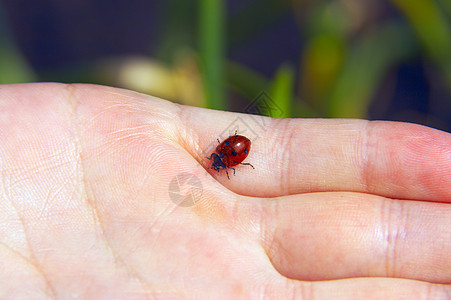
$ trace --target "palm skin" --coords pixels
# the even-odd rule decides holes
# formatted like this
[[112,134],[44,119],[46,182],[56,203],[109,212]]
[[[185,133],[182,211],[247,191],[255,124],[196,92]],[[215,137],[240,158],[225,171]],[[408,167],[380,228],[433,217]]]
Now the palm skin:
[[[281,120],[187,107],[128,91],[100,86],[48,84],[0,85],[0,299],[11,299],[285,299],[451,299],[451,134],[413,124],[351,120]],[[211,162],[205,158],[218,135],[239,118],[251,128],[241,128],[239,134],[257,132],[248,160],[256,169],[238,166],[229,181],[224,173],[210,169]],[[191,206],[176,205],[171,197],[170,183],[178,174],[189,174],[200,181],[202,189]]]

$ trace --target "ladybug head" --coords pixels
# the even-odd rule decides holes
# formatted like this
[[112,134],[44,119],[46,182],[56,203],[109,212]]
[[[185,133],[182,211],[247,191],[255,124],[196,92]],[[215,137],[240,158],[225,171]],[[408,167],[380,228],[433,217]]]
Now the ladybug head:
[[220,169],[226,169],[226,165],[224,163],[222,159],[224,156],[220,151],[217,155],[217,153],[214,153],[210,156],[213,158],[212,169],[213,169],[219,172]]

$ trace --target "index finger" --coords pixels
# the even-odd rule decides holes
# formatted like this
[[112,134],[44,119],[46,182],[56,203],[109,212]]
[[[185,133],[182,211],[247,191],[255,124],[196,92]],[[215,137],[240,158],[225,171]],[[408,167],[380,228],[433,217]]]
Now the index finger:
[[[195,130],[199,136],[200,148],[212,151],[211,145],[222,132],[232,132],[235,122],[242,123],[238,129],[247,132],[252,142],[251,152],[245,160],[253,164],[255,170],[240,165],[235,174],[229,181],[223,173],[210,172],[226,185],[238,193],[252,196],[271,197],[310,192],[339,191],[351,191],[369,193],[393,198],[451,202],[451,134],[423,126],[408,123],[343,119],[274,119],[260,116],[230,113],[188,107],[184,107],[181,114],[182,122]],[[211,162],[199,156],[207,170]],[[258,136],[253,140],[254,132]]]

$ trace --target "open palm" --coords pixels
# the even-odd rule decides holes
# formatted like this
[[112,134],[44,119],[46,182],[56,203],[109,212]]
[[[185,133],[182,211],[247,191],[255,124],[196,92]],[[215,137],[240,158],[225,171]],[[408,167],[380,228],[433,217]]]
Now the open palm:
[[[127,91],[99,86],[47,84],[0,85],[0,299],[66,299],[72,297],[86,299],[399,299],[451,299],[451,134],[412,124],[355,120],[274,119],[187,107]],[[217,144],[216,138],[224,139],[236,129],[252,140],[252,149],[246,160],[256,168],[237,166],[235,175],[210,169],[211,163],[207,158]]]

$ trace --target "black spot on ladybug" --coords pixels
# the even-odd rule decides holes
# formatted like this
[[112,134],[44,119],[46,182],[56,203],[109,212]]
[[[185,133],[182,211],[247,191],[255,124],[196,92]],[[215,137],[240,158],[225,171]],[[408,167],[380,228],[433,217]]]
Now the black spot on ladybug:
[[233,156],[236,156],[237,154],[238,153],[234,150],[231,152]]
[[224,143],[225,145],[229,145],[230,143],[230,142],[226,140]]
[[248,154],[248,152],[249,152],[247,148],[244,150],[244,154]]
[[236,161],[234,161],[234,164],[238,164],[238,162]]

